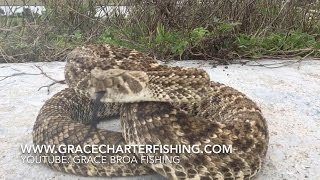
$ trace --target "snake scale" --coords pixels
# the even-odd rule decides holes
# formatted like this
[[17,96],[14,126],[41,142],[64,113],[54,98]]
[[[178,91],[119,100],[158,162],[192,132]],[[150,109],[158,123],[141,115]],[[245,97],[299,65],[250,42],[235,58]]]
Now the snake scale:
[[[35,145],[99,145],[106,144],[115,145],[143,145],[147,144],[160,145],[168,144],[179,145],[197,145],[202,151],[206,145],[232,145],[232,153],[176,153],[166,154],[159,152],[155,154],[145,153],[94,154],[82,153],[68,153],[62,154],[58,152],[41,154],[49,156],[66,156],[71,158],[78,155],[89,157],[99,155],[110,156],[115,155],[135,157],[139,158],[144,155],[176,156],[180,159],[179,163],[120,163],[116,164],[108,163],[96,164],[92,162],[86,163],[45,163],[52,168],[61,171],[84,176],[136,176],[150,173],[154,171],[169,179],[251,179],[260,171],[266,155],[269,138],[267,124],[258,106],[244,94],[228,86],[210,80],[208,74],[203,70],[195,68],[173,67],[159,64],[155,59],[134,50],[107,45],[88,45],[83,47],[76,48],[67,55],[67,63],[65,69],[65,78],[69,87],[56,94],[45,102],[38,115],[33,130],[33,140]],[[101,99],[102,104],[97,113],[99,121],[112,116],[120,116],[122,132],[115,132],[102,129],[91,129],[90,124],[94,109],[95,98],[96,92],[103,92]]]

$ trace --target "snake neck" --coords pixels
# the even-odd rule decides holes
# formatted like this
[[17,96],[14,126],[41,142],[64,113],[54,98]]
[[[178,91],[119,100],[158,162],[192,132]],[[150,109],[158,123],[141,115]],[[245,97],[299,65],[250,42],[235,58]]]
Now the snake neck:
[[158,101],[169,102],[180,102],[184,103],[197,102],[202,100],[207,95],[210,84],[210,80],[208,74],[204,70],[192,68],[183,68],[173,71],[165,71],[147,72],[149,79],[149,83],[148,81],[147,87],[152,97]]
[[89,92],[93,98],[96,92],[105,92],[104,97],[100,100],[103,102],[120,102],[125,103],[146,101],[167,102],[197,102],[203,100],[201,99],[209,93],[207,91],[210,84],[209,77],[205,71],[193,68],[182,68],[166,71],[134,71],[118,69],[102,70],[97,69],[91,71],[92,77],[89,82]]

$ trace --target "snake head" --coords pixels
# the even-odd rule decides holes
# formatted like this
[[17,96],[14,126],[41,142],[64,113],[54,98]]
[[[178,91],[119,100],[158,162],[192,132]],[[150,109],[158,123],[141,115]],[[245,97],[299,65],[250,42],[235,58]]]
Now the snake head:
[[134,71],[118,69],[114,69],[104,70],[96,68],[91,71],[91,77],[89,85],[89,92],[91,97],[95,97],[96,92],[105,92],[104,96],[101,99],[102,102],[129,102],[146,100],[145,96],[148,97],[148,91],[146,87],[149,79],[146,73],[141,71]]

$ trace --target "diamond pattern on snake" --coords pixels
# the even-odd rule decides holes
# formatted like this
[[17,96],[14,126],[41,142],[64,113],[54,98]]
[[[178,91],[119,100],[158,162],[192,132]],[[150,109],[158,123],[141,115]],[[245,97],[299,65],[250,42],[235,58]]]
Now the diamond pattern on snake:
[[[137,176],[155,172],[169,179],[251,179],[260,171],[266,155],[269,138],[267,124],[259,107],[244,94],[230,87],[211,80],[204,70],[196,68],[174,67],[159,64],[157,60],[137,51],[105,44],[106,45],[89,45],[73,49],[66,57],[65,77],[68,87],[47,100],[37,116],[33,131],[33,140],[35,145],[70,145],[83,147],[87,145],[116,145],[120,146],[133,145],[196,145],[203,152],[208,145],[221,145],[232,146],[232,153],[165,153],[161,152],[149,153],[128,152],[92,154],[82,152],[72,153],[66,152],[44,153],[40,155],[53,156],[65,156],[71,159],[77,156],[91,157],[98,156],[126,156],[138,159],[147,156],[179,157],[179,163],[96,163],[92,162],[82,163],[57,163],[46,161],[48,166],[56,170],[83,176]],[[122,133],[96,128],[98,122],[112,116],[120,116]]]

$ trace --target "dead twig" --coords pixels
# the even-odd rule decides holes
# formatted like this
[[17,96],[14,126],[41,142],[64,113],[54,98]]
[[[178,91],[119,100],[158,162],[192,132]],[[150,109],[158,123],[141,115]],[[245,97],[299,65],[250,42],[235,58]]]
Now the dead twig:
[[51,93],[50,92],[50,87],[56,84],[66,84],[65,80],[61,80],[59,81],[55,81],[47,85],[46,85],[39,87],[38,91],[39,91],[43,88],[47,88],[47,94]]
[[279,68],[291,65],[297,63],[301,62],[301,60],[293,61],[288,61],[276,63],[269,63],[265,64],[261,63],[260,62],[255,60],[254,62],[257,64],[245,64],[248,66],[259,66],[267,68],[271,68],[271,69],[275,68]]
[[294,60],[286,61],[274,63],[266,63],[264,64],[259,62],[258,60],[254,60],[254,62],[257,64],[248,64],[246,63],[251,62],[249,61],[245,62],[245,65],[250,66],[261,66],[267,68],[279,68],[292,65],[298,63],[299,63],[306,59],[304,58],[300,58],[302,59]]
[[[260,66],[268,68],[279,68],[291,65],[302,62],[304,60],[314,53],[315,51],[316,50],[309,49],[307,49],[311,51],[299,59],[297,60],[285,61],[274,63],[263,64],[259,62],[256,60],[253,61],[257,64],[253,65],[247,64],[245,65],[252,66]],[[246,63],[250,62],[251,61],[247,61]],[[300,63],[299,66],[300,68]]]
[[10,74],[12,75],[0,76],[0,79],[1,77],[0,81],[2,81],[8,78],[17,76],[28,75],[42,75],[49,79],[53,81],[53,82],[48,85],[46,85],[39,87],[38,91],[42,89],[43,88],[47,88],[48,95],[50,92],[50,87],[56,84],[66,84],[65,80],[57,80],[51,77],[45,72],[43,70],[40,66],[36,65],[34,66],[41,72],[39,73],[29,73],[23,72],[17,69],[12,68],[13,70],[18,71],[18,73]]
[[28,75],[42,75],[40,74],[31,73],[19,72],[21,73],[16,73],[9,75],[5,76],[0,76],[1,77],[3,78],[1,79],[0,80],[1,81],[2,81],[8,78],[17,76]]
[[50,87],[56,84],[66,84],[65,80],[57,80],[51,77],[46,73],[45,73],[41,67],[37,65],[35,65],[36,68],[40,70],[41,73],[40,74],[44,75],[44,76],[53,81],[53,82],[47,85],[46,85],[39,87],[38,91],[39,91],[43,88],[47,88],[47,92],[49,95],[50,91]]

